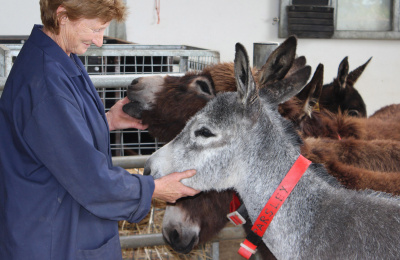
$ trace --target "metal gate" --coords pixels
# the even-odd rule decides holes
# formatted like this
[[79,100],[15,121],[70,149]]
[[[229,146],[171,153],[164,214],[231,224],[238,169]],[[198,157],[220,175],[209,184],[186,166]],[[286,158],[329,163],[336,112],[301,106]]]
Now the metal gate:
[[[126,96],[126,89],[129,84],[134,78],[156,74],[181,75],[189,71],[202,70],[205,66],[219,62],[219,52],[209,50],[190,46],[180,45],[154,45],[118,44],[105,44],[101,47],[91,46],[84,55],[79,56],[92,79],[95,86],[103,102],[106,112],[118,100]],[[147,155],[152,153],[164,144],[149,136],[148,131],[144,131],[133,129],[113,131],[110,133],[112,156],[140,155]],[[12,43],[9,40],[3,45],[0,38],[0,92],[4,86],[5,81],[18,54],[22,46],[20,42],[25,40],[18,39],[18,43]]]

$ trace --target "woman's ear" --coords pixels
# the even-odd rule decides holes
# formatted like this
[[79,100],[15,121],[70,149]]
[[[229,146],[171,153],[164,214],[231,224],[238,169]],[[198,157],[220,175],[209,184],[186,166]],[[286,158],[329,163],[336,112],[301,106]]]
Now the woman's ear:
[[65,8],[61,5],[57,8],[56,12],[58,21],[60,25],[65,24],[65,23],[68,19],[67,12]]

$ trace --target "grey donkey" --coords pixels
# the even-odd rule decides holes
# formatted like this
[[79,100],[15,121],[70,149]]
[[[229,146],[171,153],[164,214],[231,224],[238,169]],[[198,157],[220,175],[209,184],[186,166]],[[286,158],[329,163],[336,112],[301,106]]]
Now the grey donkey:
[[[151,156],[145,165],[145,173],[160,178],[172,172],[196,168],[197,173],[194,177],[182,180],[185,185],[205,191],[214,189],[220,191],[232,188],[236,190],[243,200],[253,223],[274,191],[300,154],[301,140],[289,122],[280,116],[277,110],[278,104],[287,100],[298,93],[306,83],[308,76],[291,85],[275,85],[270,88],[257,90],[249,65],[248,56],[243,46],[237,43],[235,58],[235,77],[238,91],[219,94],[191,119],[180,134],[173,140]],[[273,219],[262,240],[278,259],[400,259],[400,197],[393,197],[387,194],[369,191],[357,191],[345,189],[319,164],[311,164]]]

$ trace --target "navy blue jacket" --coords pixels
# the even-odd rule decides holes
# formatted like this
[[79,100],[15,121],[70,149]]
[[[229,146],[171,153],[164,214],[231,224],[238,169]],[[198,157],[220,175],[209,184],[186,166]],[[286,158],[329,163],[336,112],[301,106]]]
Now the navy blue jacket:
[[0,100],[0,259],[36,259],[40,260],[53,259],[122,259],[118,231],[118,220],[138,222],[148,214],[154,189],[154,180],[151,176],[132,175],[123,169],[112,165],[109,137],[109,130],[102,103],[79,58],[72,53],[70,58],[55,42],[42,32],[42,26],[35,25],[29,38],[24,45],[12,68]]

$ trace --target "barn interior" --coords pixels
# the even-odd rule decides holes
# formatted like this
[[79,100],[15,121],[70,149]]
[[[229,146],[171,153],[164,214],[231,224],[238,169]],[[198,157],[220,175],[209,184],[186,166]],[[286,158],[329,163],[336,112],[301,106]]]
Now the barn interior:
[[[240,42],[247,49],[251,66],[260,69],[272,52],[291,35],[297,36],[297,56],[305,56],[314,73],[319,63],[324,65],[323,84],[331,83],[337,76],[340,63],[347,56],[350,72],[372,58],[354,86],[364,100],[368,117],[387,105],[399,104],[400,88],[398,76],[400,65],[400,23],[399,0],[368,0],[355,1],[333,0],[288,0],[270,1],[208,0],[198,1],[176,0],[157,0],[151,1],[125,0],[129,13],[125,23],[112,22],[105,32],[103,47],[92,46],[80,58],[88,72],[104,105],[106,112],[118,100],[126,96],[126,90],[132,79],[152,75],[164,75],[183,76],[186,72],[200,71],[211,65],[234,60],[236,43]],[[243,259],[236,253],[246,235],[243,228],[230,223],[213,239],[197,247],[189,254],[176,253],[162,238],[162,219],[166,204],[154,199],[152,208],[147,217],[140,223],[130,223],[123,221],[119,222],[120,237],[124,259]],[[39,1],[21,0],[2,4],[0,11],[0,94],[14,61],[35,24],[41,24],[39,8]],[[143,165],[150,155],[166,143],[154,137],[146,130],[129,129],[111,131],[110,136],[113,161],[116,166],[121,166],[133,174],[143,174]],[[261,254],[256,254],[250,259],[262,259]]]

